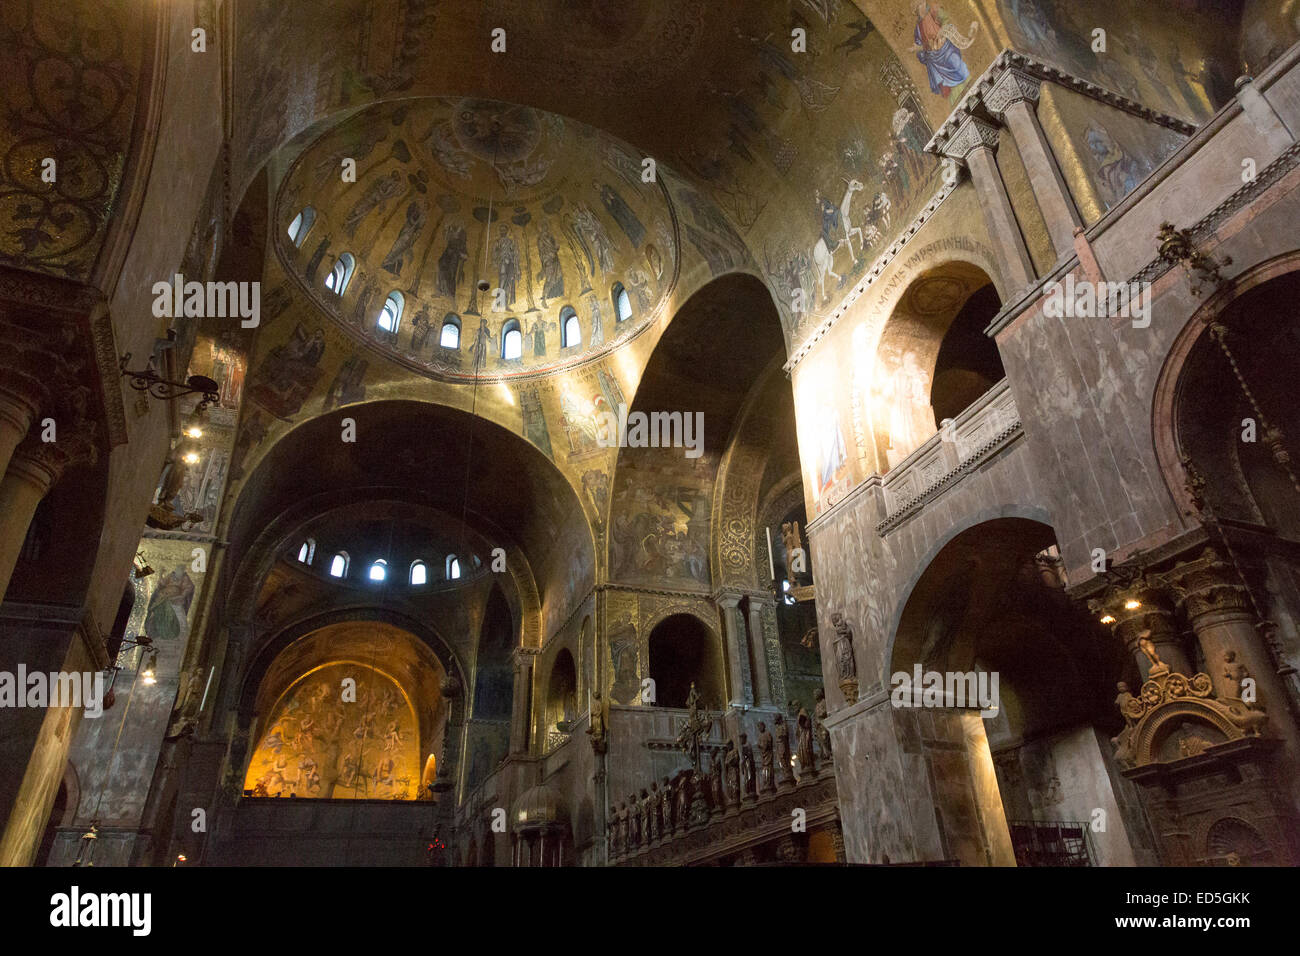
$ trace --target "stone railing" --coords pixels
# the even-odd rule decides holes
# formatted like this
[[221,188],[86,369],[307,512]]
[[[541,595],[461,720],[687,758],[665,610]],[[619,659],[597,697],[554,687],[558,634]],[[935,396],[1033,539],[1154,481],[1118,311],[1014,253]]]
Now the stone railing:
[[884,535],[954,484],[1021,433],[1020,417],[1005,378],[954,418],[886,475],[882,483],[887,515],[876,527],[877,534]]
[[709,770],[698,775],[692,769],[682,770],[667,781],[642,788],[633,803],[625,801],[612,808],[607,820],[608,861],[614,865],[686,865],[734,855],[741,859],[761,844],[776,843],[775,856],[787,862],[799,862],[792,834],[832,825],[838,838],[838,800],[833,763],[825,762],[796,776],[790,761],[782,768],[779,759],[756,769],[751,754],[740,755],[733,749],[714,748],[709,755]]

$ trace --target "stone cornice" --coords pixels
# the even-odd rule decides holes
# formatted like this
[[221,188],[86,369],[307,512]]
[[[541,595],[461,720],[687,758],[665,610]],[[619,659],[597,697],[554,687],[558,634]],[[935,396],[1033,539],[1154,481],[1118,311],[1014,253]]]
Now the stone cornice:
[[[1189,136],[1197,130],[1195,125],[1170,115],[1153,110],[1136,101],[1065,71],[1049,63],[1011,49],[1004,49],[970,86],[955,109],[938,129],[926,147],[929,152],[943,153],[946,142],[955,135],[965,118],[983,109],[999,114],[1002,109],[996,109],[1007,90],[993,96],[992,106],[986,101],[1006,72],[1013,71],[1020,75],[1017,81],[1022,87],[1026,82],[1047,81],[1152,123]],[[1008,99],[1003,108],[1012,101]]]
[[875,532],[883,537],[972,471],[1024,433],[1018,416],[965,458],[955,467],[931,483],[916,495],[905,502],[876,525]]

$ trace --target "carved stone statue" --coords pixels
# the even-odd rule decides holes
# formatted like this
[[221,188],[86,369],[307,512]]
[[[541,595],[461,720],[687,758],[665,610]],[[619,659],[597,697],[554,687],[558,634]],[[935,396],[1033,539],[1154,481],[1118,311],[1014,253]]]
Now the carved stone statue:
[[1243,696],[1243,684],[1252,677],[1245,665],[1237,660],[1236,650],[1229,649],[1224,651],[1223,656],[1225,667],[1223,674],[1228,683],[1229,696],[1242,700],[1249,709],[1260,709],[1260,705],[1255,693],[1253,685],[1246,685],[1250,691],[1251,700],[1246,700]]
[[674,797],[672,785],[669,777],[665,776],[663,780],[663,787],[660,793],[660,801],[661,805],[660,812],[663,836],[667,838],[672,832],[674,824],[673,818],[674,814]]
[[732,807],[738,807],[740,801],[741,785],[740,756],[736,749],[732,740],[728,740],[725,745],[724,760],[725,764],[726,792],[727,803]]
[[586,732],[590,737],[590,741],[594,752],[598,754],[606,753],[607,735],[602,696],[599,691],[593,692],[589,726]]
[[858,684],[853,646],[853,633],[841,612],[836,611],[832,615],[832,623],[835,630],[834,646],[840,687],[847,704],[857,703]]
[[607,842],[608,854],[612,857],[618,855],[621,849],[619,843],[619,836],[618,815],[617,808],[612,805],[609,808],[607,818]]
[[805,709],[801,708],[797,718],[797,733],[798,737],[797,752],[800,777],[816,775],[816,765],[813,744],[813,723]]
[[[781,525],[781,537],[785,552],[787,565],[787,574],[790,581],[794,582],[801,571],[796,571],[794,567],[796,552],[802,551],[802,542],[798,522],[786,522]],[[806,563],[802,566],[806,568]]]
[[675,789],[676,797],[675,832],[682,832],[687,828],[689,821],[690,804],[691,800],[689,775],[685,771],[678,777]]
[[1139,648],[1148,659],[1152,670],[1160,669],[1161,668],[1167,670],[1167,666],[1159,657],[1154,644],[1150,639],[1150,630],[1143,630],[1139,636],[1138,641]]
[[629,814],[627,804],[624,802],[619,804],[618,813],[618,844],[620,853],[626,853],[630,847],[629,841],[630,835],[630,831]]
[[629,850],[633,850],[641,845],[641,816],[635,794],[630,794],[627,801],[629,826],[628,845]]
[[815,707],[814,712],[817,741],[824,761],[832,762],[831,740],[829,730],[825,725],[825,720],[828,714],[828,710],[825,698],[824,688],[818,688],[815,692]]
[[740,755],[741,773],[743,794],[746,799],[753,799],[756,795],[756,771],[753,750],[752,746],[748,743],[746,733],[740,733]]
[[715,750],[711,757],[710,777],[709,781],[713,799],[713,814],[718,815],[725,811],[726,803],[724,792],[722,755]]
[[1129,703],[1135,699],[1131,693],[1126,682],[1121,681],[1117,683],[1118,693],[1114,703],[1126,722],[1123,728],[1111,741],[1115,748],[1115,757],[1121,767],[1129,767],[1133,766],[1134,756],[1131,745],[1131,735],[1135,722],[1129,711]]
[[[659,823],[656,812],[658,805],[657,793],[653,795],[644,788],[641,792],[642,796],[641,803],[643,814],[643,825],[644,843],[648,845],[659,839]],[[657,785],[652,783],[652,787],[657,789]]]
[[763,792],[769,792],[775,790],[774,758],[773,753],[774,743],[772,734],[768,731],[764,722],[759,721],[757,725],[758,729],[759,777],[759,789]]
[[781,715],[777,714],[774,718],[774,742],[773,746],[774,760],[777,772],[777,784],[782,787],[792,785],[795,781],[791,764],[791,758],[789,726]]

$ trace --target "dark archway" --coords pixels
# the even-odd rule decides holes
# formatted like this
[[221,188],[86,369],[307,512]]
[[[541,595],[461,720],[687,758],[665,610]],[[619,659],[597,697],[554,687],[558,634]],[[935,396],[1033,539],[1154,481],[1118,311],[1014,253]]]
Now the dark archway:
[[[915,583],[900,614],[888,674],[895,719],[902,733],[919,742],[943,854],[966,865],[1087,865],[1089,861],[1132,866],[1136,858],[1124,826],[1100,834],[1085,833],[1094,808],[1103,807],[1112,819],[1123,820],[1107,737],[1116,729],[1110,701],[1116,681],[1126,676],[1124,652],[1084,610],[1067,597],[1055,553],[1055,536],[1050,526],[1022,518],[997,518],[964,530],[940,549]],[[1047,860],[1041,853],[1041,833],[1067,827],[1079,839],[1080,853]],[[932,673],[941,680],[942,698],[927,701],[911,690],[918,667],[926,681]],[[949,696],[955,689],[971,698]],[[1085,852],[1089,840],[1095,856]]]
[[1005,377],[1005,372],[995,341],[984,332],[989,323],[1001,308],[1001,300],[991,282],[972,294],[954,318],[941,342],[935,366],[930,399],[937,423],[954,418]]
[[548,681],[544,721],[545,740],[544,745],[547,750],[567,739],[578,711],[576,666],[572,655],[566,647],[560,651],[552,665]]
[[692,682],[696,687],[703,707],[720,708],[725,704],[721,680],[721,661],[715,637],[699,619],[689,614],[675,614],[656,625],[649,638],[649,674],[655,685],[656,705],[668,707],[685,707]]

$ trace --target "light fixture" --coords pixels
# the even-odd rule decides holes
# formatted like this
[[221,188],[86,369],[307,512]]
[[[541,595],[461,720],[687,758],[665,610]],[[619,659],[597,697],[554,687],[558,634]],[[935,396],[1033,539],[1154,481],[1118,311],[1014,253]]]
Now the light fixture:
[[142,552],[137,552],[137,560],[133,572],[133,577],[137,580],[144,578],[155,573],[153,568],[149,565]]
[[163,379],[150,365],[141,370],[133,371],[126,368],[131,359],[131,352],[121,355],[119,367],[121,375],[130,379],[129,384],[133,390],[150,393],[153,397],[166,401],[171,401],[190,394],[201,394],[202,398],[195,412],[219,401],[219,385],[214,379],[199,375],[191,375],[182,383]]
[[179,866],[187,862],[187,858],[184,854],[180,854],[176,857],[176,861],[173,865],[174,868]]
[[1116,620],[1114,616],[1109,614],[1105,614],[1100,618],[1100,622],[1107,625],[1115,623]]
[[1141,607],[1141,602],[1131,598],[1125,601],[1124,606],[1125,610],[1135,610]]
[[198,453],[192,450],[186,452],[183,456],[183,462],[188,465],[193,465],[199,463],[200,457]]
[[154,685],[157,681],[156,673],[157,663],[157,649],[150,651],[149,657],[145,661],[144,667],[140,675],[143,682],[147,685]]

